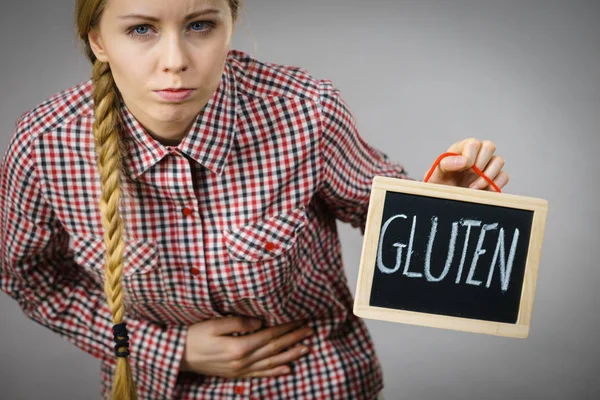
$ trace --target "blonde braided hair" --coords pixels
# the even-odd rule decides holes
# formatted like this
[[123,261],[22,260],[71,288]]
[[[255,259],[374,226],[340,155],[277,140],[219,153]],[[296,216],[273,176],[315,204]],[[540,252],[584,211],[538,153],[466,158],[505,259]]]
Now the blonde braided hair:
[[[118,110],[119,100],[108,64],[96,61],[93,67],[93,74],[94,92],[93,90],[95,119],[93,130],[97,154],[97,162],[100,175],[102,188],[100,200],[100,205],[106,250],[106,264],[104,269],[105,283],[104,287],[109,307],[111,311],[113,324],[117,325],[123,322],[124,312],[122,282],[124,241],[122,236],[123,226],[118,206],[120,195],[119,175],[120,167],[119,134],[115,128],[118,124]],[[118,357],[112,395],[112,399],[137,399],[136,393],[129,362],[125,357]],[[125,347],[117,347],[119,352],[128,353]],[[125,335],[119,337],[127,339]]]
[[[78,36],[84,43],[86,56],[93,65],[92,77],[93,87],[94,115],[93,133],[97,156],[97,165],[101,179],[101,195],[99,205],[101,212],[106,249],[105,282],[104,289],[114,324],[115,350],[118,357],[111,395],[112,400],[137,400],[136,388],[128,358],[129,353],[127,332],[124,323],[124,309],[122,283],[124,242],[123,237],[123,223],[119,209],[120,189],[121,154],[119,130],[121,129],[120,110],[120,95],[113,78],[109,64],[97,60],[89,42],[88,34],[93,28],[97,27],[108,0],[76,0],[75,20]],[[237,19],[240,0],[228,0],[233,20]]]

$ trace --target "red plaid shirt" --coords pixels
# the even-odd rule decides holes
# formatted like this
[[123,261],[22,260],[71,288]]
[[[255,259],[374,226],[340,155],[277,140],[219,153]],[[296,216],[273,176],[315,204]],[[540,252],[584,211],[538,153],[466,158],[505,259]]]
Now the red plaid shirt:
[[[363,322],[352,314],[352,297],[344,272],[336,218],[364,231],[372,180],[375,175],[407,178],[403,167],[366,143],[358,134],[352,114],[330,81],[316,79],[300,68],[257,62],[235,49],[229,53],[219,89],[198,116],[187,137],[177,146],[165,146],[151,137],[121,102],[121,111],[127,129],[121,132],[123,145],[122,215],[125,223],[124,289],[133,373],[140,399],[326,399],[373,399],[382,388],[382,371],[370,336]],[[104,242],[99,206],[100,184],[92,132],[93,116],[92,84],[90,79],[57,94],[21,116],[2,162],[0,189],[0,288],[18,302],[26,315],[102,361],[102,388],[105,398],[112,383],[116,357],[113,350],[111,315],[103,291]],[[278,377],[236,380],[178,372],[188,324],[231,314],[261,317],[268,326],[306,318],[317,333],[305,341],[312,352],[293,363],[293,374]]]

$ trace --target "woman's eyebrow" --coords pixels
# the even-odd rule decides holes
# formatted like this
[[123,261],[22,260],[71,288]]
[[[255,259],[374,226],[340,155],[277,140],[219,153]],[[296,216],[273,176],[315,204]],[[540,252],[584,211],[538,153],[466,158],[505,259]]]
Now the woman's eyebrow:
[[[220,14],[220,11],[216,9],[208,9],[206,10],[198,11],[187,15],[185,18],[186,21],[197,17],[212,14]],[[120,16],[119,19],[142,19],[157,22],[160,20],[156,17],[139,14],[127,14],[129,15]]]

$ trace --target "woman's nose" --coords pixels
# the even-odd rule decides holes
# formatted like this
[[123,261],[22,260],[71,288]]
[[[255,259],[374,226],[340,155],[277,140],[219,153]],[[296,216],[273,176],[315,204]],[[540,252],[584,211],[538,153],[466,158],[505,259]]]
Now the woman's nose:
[[169,34],[165,39],[165,44],[161,50],[162,69],[165,71],[176,72],[174,73],[185,71],[188,67],[188,59],[182,38],[177,34]]

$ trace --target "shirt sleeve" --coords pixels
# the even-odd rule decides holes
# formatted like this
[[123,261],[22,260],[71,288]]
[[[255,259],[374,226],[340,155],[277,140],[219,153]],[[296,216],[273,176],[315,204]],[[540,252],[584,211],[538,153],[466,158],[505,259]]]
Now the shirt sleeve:
[[[0,287],[6,294],[14,299],[27,317],[58,334],[65,339],[96,358],[116,364],[117,359],[114,350],[111,313],[105,298],[103,287],[87,275],[67,253],[69,237],[44,196],[32,152],[34,139],[27,122],[21,117],[0,165]],[[166,328],[125,316],[130,339],[130,362],[139,394],[146,398],[170,398],[176,382],[188,327],[180,326]]]
[[320,182],[318,194],[327,204],[337,219],[349,223],[355,228],[359,228],[364,235],[365,226],[373,179],[376,175],[404,179],[415,180],[410,177],[402,164],[391,159],[383,152],[367,143],[359,134],[354,116],[348,106],[341,97],[339,90],[333,87],[331,81],[323,80],[320,84],[321,120],[322,132],[320,150]]

